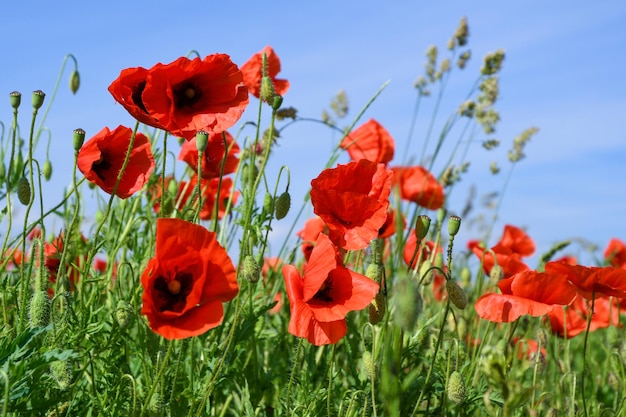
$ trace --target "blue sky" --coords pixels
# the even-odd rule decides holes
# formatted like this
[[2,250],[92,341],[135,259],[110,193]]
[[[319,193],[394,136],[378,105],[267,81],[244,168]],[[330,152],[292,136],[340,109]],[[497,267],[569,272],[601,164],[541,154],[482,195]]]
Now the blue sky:
[[[292,83],[283,105],[296,107],[302,117],[318,117],[338,90],[347,90],[353,118],[385,80],[391,83],[368,110],[362,121],[373,117],[383,124],[397,141],[395,161],[401,161],[415,99],[414,80],[423,72],[424,52],[431,43],[438,46],[442,54],[462,15],[468,17],[472,57],[466,70],[452,73],[434,133],[467,95],[487,52],[505,48],[506,58],[500,80],[501,97],[497,105],[502,120],[495,135],[502,143],[498,150],[487,153],[477,143],[470,152],[471,170],[452,195],[451,210],[460,210],[471,184],[476,186],[478,195],[501,189],[509,165],[505,155],[515,137],[527,127],[536,126],[541,130],[526,148],[527,157],[517,165],[502,204],[493,238],[497,240],[506,222],[525,227],[538,244],[539,253],[565,238],[582,238],[603,248],[612,236],[626,240],[626,78],[626,3],[615,1],[558,3],[535,0],[521,2],[479,1],[420,2],[416,1],[303,2],[119,1],[100,2],[70,1],[63,2],[25,1],[4,5],[0,49],[0,92],[22,91],[28,104],[30,92],[39,88],[50,94],[65,54],[72,53],[78,59],[82,85],[76,97],[67,90],[68,69],[46,124],[52,132],[53,182],[47,185],[45,199],[52,206],[70,179],[71,131],[80,126],[90,137],[105,126],[133,125],[133,120],[111,97],[106,89],[123,68],[170,62],[194,49],[205,55],[217,52],[229,54],[236,63],[243,64],[252,54],[271,44],[282,60],[282,76]],[[319,174],[337,137],[321,126],[303,123],[286,130],[271,163],[291,167],[294,205],[301,200],[310,180]],[[423,105],[412,142],[415,155],[419,155],[434,100],[430,98]],[[495,177],[488,173],[488,164],[496,159],[504,172]],[[0,119],[8,126],[12,112],[7,102],[0,110]],[[461,238],[476,238],[477,231],[462,227]],[[276,234],[286,233],[289,223],[277,224]],[[253,104],[243,119],[253,119],[256,108]],[[27,127],[28,111],[23,111],[20,123]],[[581,247],[573,245],[569,252],[577,254]],[[452,132],[450,142],[454,142],[459,132]]]

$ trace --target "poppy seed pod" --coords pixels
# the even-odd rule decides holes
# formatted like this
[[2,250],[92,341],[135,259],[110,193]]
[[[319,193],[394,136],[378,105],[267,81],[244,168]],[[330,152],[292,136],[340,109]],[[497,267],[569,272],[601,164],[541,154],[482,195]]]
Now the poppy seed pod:
[[203,153],[206,149],[208,142],[209,133],[205,131],[200,131],[196,133],[196,146],[199,153]]
[[424,238],[428,232],[430,226],[431,220],[427,215],[421,215],[417,218],[415,230],[415,234],[418,240],[420,240]]
[[79,151],[84,143],[85,135],[86,134],[84,130],[79,128],[80,129],[75,129],[73,132],[73,146],[75,150],[75,151]]
[[277,220],[279,220],[285,217],[290,209],[291,199],[289,192],[285,191],[276,199],[275,204],[275,216]]
[[31,187],[29,182],[26,177],[23,176],[18,180],[17,191],[18,198],[21,203],[26,206],[30,203],[32,194],[31,191]]
[[32,97],[32,105],[35,110],[38,110],[43,105],[45,97],[45,93],[41,90],[37,90],[33,92]]
[[71,75],[70,78],[69,83],[70,89],[73,94],[76,94],[80,86],[80,76],[78,71],[74,70]]
[[457,216],[451,216],[448,221],[448,230],[450,237],[455,236],[458,232],[460,228],[461,222],[461,218]]
[[21,93],[17,91],[14,91],[9,94],[10,98],[10,103],[12,108],[15,109],[19,108],[19,107],[21,103]]

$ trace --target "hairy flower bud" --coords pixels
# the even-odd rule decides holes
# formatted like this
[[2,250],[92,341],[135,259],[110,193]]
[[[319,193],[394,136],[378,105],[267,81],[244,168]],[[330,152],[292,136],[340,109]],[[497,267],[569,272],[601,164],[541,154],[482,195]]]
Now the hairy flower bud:
[[261,272],[261,268],[252,255],[246,255],[243,261],[242,271],[245,279],[249,282],[254,284],[259,281]]
[[417,218],[415,230],[415,235],[418,240],[420,240],[424,238],[428,232],[430,226],[431,220],[427,215],[421,215]]
[[58,387],[62,390],[67,389],[71,383],[72,377],[72,367],[71,363],[67,360],[58,360],[50,363],[50,372],[52,376],[57,383]]
[[36,291],[33,295],[30,301],[29,318],[29,322],[31,329],[48,326],[50,318],[50,299],[46,291]]
[[376,365],[374,359],[370,351],[363,351],[362,361],[363,369],[366,374],[370,380],[374,381],[376,378]]
[[448,399],[456,404],[460,404],[465,401],[466,397],[466,389],[464,381],[462,376],[459,371],[454,371],[450,374],[448,382],[447,393]]
[[70,89],[73,94],[76,94],[79,89],[80,85],[80,76],[78,71],[74,70],[71,75],[70,78],[69,83]]
[[43,175],[47,182],[48,181],[49,181],[51,177],[52,171],[52,165],[50,161],[48,160],[46,160],[43,165],[42,170]]
[[274,213],[274,199],[272,195],[268,192],[267,192],[264,197],[263,210],[266,213]]
[[372,301],[369,306],[368,312],[369,316],[369,322],[373,325],[377,324],[384,318],[387,308],[387,303],[386,296],[382,292],[378,292],[375,297]]
[[17,186],[17,193],[19,201],[25,206],[29,204],[31,200],[32,196],[32,192],[30,184],[26,177],[22,176],[19,180]]
[[118,324],[122,328],[126,328],[132,323],[133,315],[133,311],[131,305],[127,302],[123,300],[119,300],[115,312],[115,318]]
[[285,217],[290,209],[291,199],[289,192],[285,191],[279,196],[277,198],[275,202],[275,216],[277,220],[279,220]]
[[404,330],[411,333],[415,330],[416,323],[423,310],[423,300],[418,288],[413,279],[405,276],[395,283],[393,296],[392,300],[395,308],[393,318],[397,325]]
[[458,308],[462,310],[466,308],[468,302],[467,297],[465,293],[461,287],[455,282],[451,280],[447,280],[446,285],[446,289],[448,293],[449,300]]

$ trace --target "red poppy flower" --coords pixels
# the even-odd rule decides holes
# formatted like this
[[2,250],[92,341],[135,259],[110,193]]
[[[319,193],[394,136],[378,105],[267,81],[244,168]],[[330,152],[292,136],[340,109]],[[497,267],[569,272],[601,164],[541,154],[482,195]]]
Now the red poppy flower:
[[[590,301],[586,300],[581,296],[577,295],[572,303],[568,307],[555,306],[548,314],[548,318],[553,332],[561,337],[570,338],[586,331],[588,317],[591,312],[590,307]],[[596,298],[594,302],[594,310],[589,327],[589,331],[594,331],[600,328],[605,328],[610,326],[619,324],[619,304],[618,299],[600,296]]]
[[320,217],[316,216],[305,222],[304,228],[297,233],[297,236],[301,238],[302,241],[301,248],[306,260],[308,261],[310,257],[312,251],[318,238],[319,234],[323,233],[327,234],[328,230],[325,222]]
[[[274,277],[279,273],[284,261],[277,257],[264,258],[264,263],[262,267],[262,275],[266,283],[269,275]],[[282,308],[283,303],[283,299],[282,294],[279,292],[275,294],[273,299],[277,304],[268,311],[269,314],[276,314],[280,312]]]
[[[48,272],[49,282],[56,283],[58,271],[61,265],[61,259],[65,244],[65,238],[63,233],[61,233],[51,241],[53,242],[44,242],[44,264]],[[65,274],[69,279],[70,285],[70,289],[73,290],[75,285],[79,280],[82,266],[87,256],[81,251],[85,248],[77,244],[69,247],[65,258],[66,262],[65,269]],[[82,235],[76,243],[86,244],[86,239]],[[52,290],[48,291],[52,294]]]
[[379,288],[378,284],[362,275],[345,268],[336,255],[336,248],[325,234],[320,234],[313,250],[309,261],[304,267],[304,273],[302,277],[295,266],[285,265],[282,270],[290,303],[290,311],[291,315],[288,331],[295,336],[307,338],[309,342],[317,346],[337,343],[347,332],[345,317],[348,312],[365,308],[369,305],[377,293]]
[[569,305],[576,295],[576,290],[568,281],[566,275],[557,273],[539,272],[529,270],[518,273],[509,278],[501,280],[498,284],[502,294],[490,293],[482,295],[475,303],[475,309],[479,316],[493,322],[511,322],[517,320],[521,315],[541,316],[549,313],[554,305]]
[[495,253],[506,253],[506,249],[511,253],[517,254],[523,257],[532,256],[535,251],[535,244],[531,237],[522,229],[512,225],[505,225],[503,235],[500,240],[492,249]]
[[371,119],[351,132],[343,140],[340,145],[342,148],[347,150],[352,160],[357,161],[362,159],[366,159],[374,162],[387,164],[393,159],[395,147],[395,142],[387,130],[379,123],[373,119]]
[[493,267],[496,263],[502,268],[503,278],[507,278],[517,273],[531,269],[522,260],[520,254],[514,253],[509,249],[500,247],[499,252],[495,252],[495,247],[488,251],[483,244],[477,241],[469,241],[467,245],[470,250],[480,259],[483,264],[483,269],[485,273],[489,275]]
[[110,85],[108,89],[116,101],[122,105],[137,121],[156,128],[163,128],[153,116],[148,113],[143,102],[142,95],[145,88],[149,70],[140,67],[130,68],[122,70],[118,78]]
[[326,169],[315,179],[311,181],[312,188],[310,194],[315,213],[322,218],[329,228],[329,236],[336,245],[347,250],[358,250],[367,247],[372,239],[376,238],[380,229],[384,224],[387,218],[388,200],[393,175],[392,171],[385,168],[384,164],[378,164],[365,159],[345,165],[339,165],[333,169]]
[[620,268],[610,267],[587,267],[579,265],[573,265],[557,262],[547,262],[544,269],[549,272],[565,274],[570,282],[575,286],[583,297],[590,299],[594,296],[603,296],[622,298],[626,298],[626,270]]
[[[117,181],[117,177],[123,165],[133,132],[129,127],[119,126],[112,131],[107,126],[83,145],[78,154],[77,165],[79,169],[89,181],[96,184],[104,191],[111,194]],[[116,195],[124,200],[142,188],[149,178],[155,167],[154,159],[150,147],[150,143],[147,137],[141,133],[137,132],[135,137],[128,164],[122,176]]]
[[[240,149],[238,145],[230,133],[224,132],[228,148],[226,151],[222,133],[215,133],[209,134],[207,146],[203,155],[201,170],[202,179],[207,179],[219,177],[221,173],[222,165],[224,165],[223,175],[232,173],[236,171],[238,166],[239,160],[238,156]],[[190,140],[183,143],[179,154],[178,159],[185,162],[197,173],[198,155],[198,151],[195,137]],[[223,158],[227,150],[228,152],[225,163]]]
[[9,269],[20,266],[24,259],[23,255],[21,250],[16,248],[12,249],[9,248],[4,252],[3,257],[3,263],[8,257],[9,259],[6,265]]
[[[396,214],[396,210],[392,209],[388,211],[387,218],[385,222],[378,232],[378,238],[384,239],[388,238],[392,236],[396,233],[396,225],[397,219]],[[401,213],[401,219],[400,219],[402,226],[403,230],[406,224],[406,221]]]
[[172,134],[190,140],[201,130],[212,133],[225,131],[237,122],[248,104],[248,90],[243,84],[243,75],[227,54],[212,54],[203,59],[197,58],[191,59],[182,57],[169,64],[156,64],[149,71],[141,99],[146,110],[163,128]]
[[392,169],[395,173],[394,184],[399,185],[401,198],[405,200],[412,201],[423,207],[431,210],[435,210],[441,208],[445,202],[444,190],[442,186],[430,172],[421,166],[413,166],[409,167],[393,167]]
[[223,319],[223,302],[232,300],[238,294],[238,288],[235,268],[225,249],[218,242],[215,234],[200,226],[178,219],[158,218],[156,228],[156,252],[154,258],[150,259],[141,277],[141,282],[144,290],[142,312],[146,316],[153,331],[168,339],[180,339],[199,335],[219,325]]
[[604,252],[604,257],[608,264],[615,267],[619,268],[626,269],[626,244],[622,241],[618,239],[615,238],[611,239]]
[[[219,178],[215,178],[208,180],[201,180],[201,192],[203,200],[203,205],[198,216],[202,220],[209,220],[213,218],[213,214],[215,209],[216,199],[219,198],[218,211],[217,215],[218,219],[222,219],[226,211],[226,205],[232,194],[232,200],[231,205],[234,206],[238,200],[239,192],[232,190],[233,182],[231,178],[227,177],[222,179],[221,187],[218,197]],[[188,182],[180,181],[176,207],[179,211],[188,206],[193,207],[197,206],[196,192],[197,180],[197,175],[193,175]],[[193,205],[189,201],[194,201]]]
[[263,74],[263,54],[266,53],[267,73],[273,83],[275,93],[282,96],[288,91],[290,85],[289,81],[275,78],[281,69],[281,62],[271,46],[266,46],[263,50],[253,55],[246,63],[241,66],[241,71],[243,75],[244,83],[251,94],[260,99],[261,82]]

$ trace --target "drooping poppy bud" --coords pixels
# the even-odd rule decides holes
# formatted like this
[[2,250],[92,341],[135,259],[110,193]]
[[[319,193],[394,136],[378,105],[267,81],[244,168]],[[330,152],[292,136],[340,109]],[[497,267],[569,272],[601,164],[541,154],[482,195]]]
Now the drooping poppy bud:
[[291,199],[289,192],[285,191],[279,196],[277,198],[275,202],[275,216],[277,220],[279,220],[285,217],[290,209]]

